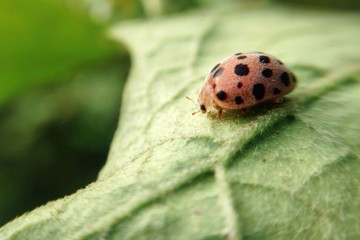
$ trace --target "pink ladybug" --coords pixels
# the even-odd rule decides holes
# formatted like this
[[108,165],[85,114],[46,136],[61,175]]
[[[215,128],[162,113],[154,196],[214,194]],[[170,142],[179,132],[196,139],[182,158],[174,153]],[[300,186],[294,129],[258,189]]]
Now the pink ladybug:
[[279,101],[285,95],[291,92],[296,87],[296,78],[292,72],[273,56],[260,52],[250,52],[246,53],[238,53],[225,59],[213,67],[207,77],[204,85],[199,94],[198,101],[200,109],[196,112],[208,113],[213,106],[217,110],[220,118],[223,110],[240,109],[244,109],[258,104],[265,101]]

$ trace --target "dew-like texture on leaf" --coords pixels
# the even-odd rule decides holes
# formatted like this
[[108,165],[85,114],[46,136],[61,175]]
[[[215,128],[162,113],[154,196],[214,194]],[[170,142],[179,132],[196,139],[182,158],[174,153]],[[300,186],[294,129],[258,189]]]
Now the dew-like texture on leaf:
[[[355,239],[360,237],[360,143],[359,138],[360,102],[360,50],[359,15],[345,13],[305,12],[283,8],[252,9],[239,6],[230,10],[204,11],[181,16],[142,22],[125,23],[114,27],[111,32],[113,38],[126,44],[131,52],[133,64],[124,94],[121,116],[106,165],[101,172],[97,181],[73,195],[49,204],[17,219],[2,228],[0,234],[1,239],[21,239],[27,236],[35,236],[40,239],[192,239]],[[225,113],[221,121],[201,114],[192,116],[195,107],[184,96],[196,96],[208,71],[221,59],[236,52],[256,50],[275,55],[297,74],[299,86],[282,104],[266,104],[253,109],[245,116],[237,112]]]

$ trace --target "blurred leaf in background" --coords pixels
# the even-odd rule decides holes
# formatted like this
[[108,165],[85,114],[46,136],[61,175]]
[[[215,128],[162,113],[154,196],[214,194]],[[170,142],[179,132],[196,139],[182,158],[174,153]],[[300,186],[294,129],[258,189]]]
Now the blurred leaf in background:
[[360,1],[356,0],[344,0],[340,1],[338,0],[296,0],[292,1],[284,0],[272,0],[270,1],[286,4],[300,6],[315,8],[330,9],[336,9],[341,10],[339,9],[348,10],[352,10],[360,9]]
[[110,44],[106,40],[102,33],[102,27],[94,24],[83,15],[66,7],[58,1],[36,0],[26,1],[18,0],[0,1],[0,27],[1,31],[0,44],[0,77],[1,81],[0,96],[0,106],[7,100],[23,89],[45,83],[58,81],[63,77],[80,67],[97,60],[108,57],[114,54],[115,48]]
[[140,0],[135,0],[131,1],[125,0],[80,0],[76,1],[70,0],[64,0],[64,1],[68,7],[76,9],[84,14],[88,15],[91,20],[98,23],[103,24],[108,24],[109,22],[127,19],[132,18],[144,18],[145,14]]

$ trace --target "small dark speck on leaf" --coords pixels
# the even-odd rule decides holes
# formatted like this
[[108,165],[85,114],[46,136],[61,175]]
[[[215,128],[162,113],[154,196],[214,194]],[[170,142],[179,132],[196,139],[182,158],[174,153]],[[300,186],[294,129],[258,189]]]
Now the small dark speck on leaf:
[[202,210],[200,209],[195,209],[193,212],[195,213],[193,214],[200,215],[202,214]]

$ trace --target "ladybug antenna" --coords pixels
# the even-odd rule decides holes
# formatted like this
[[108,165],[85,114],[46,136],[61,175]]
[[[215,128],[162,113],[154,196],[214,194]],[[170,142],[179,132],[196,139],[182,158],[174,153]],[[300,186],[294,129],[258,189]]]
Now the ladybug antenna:
[[192,102],[196,107],[198,107],[198,103],[197,105],[196,102],[191,98],[187,96],[185,97]]
[[192,115],[194,115],[200,112],[201,110],[200,109],[194,112],[192,112]]
[[[196,105],[196,102],[192,99],[190,97],[186,96],[186,98],[192,102],[196,107],[199,107],[197,103]],[[192,115],[194,115],[200,112],[202,110],[200,109],[196,110],[198,111],[192,112]]]

